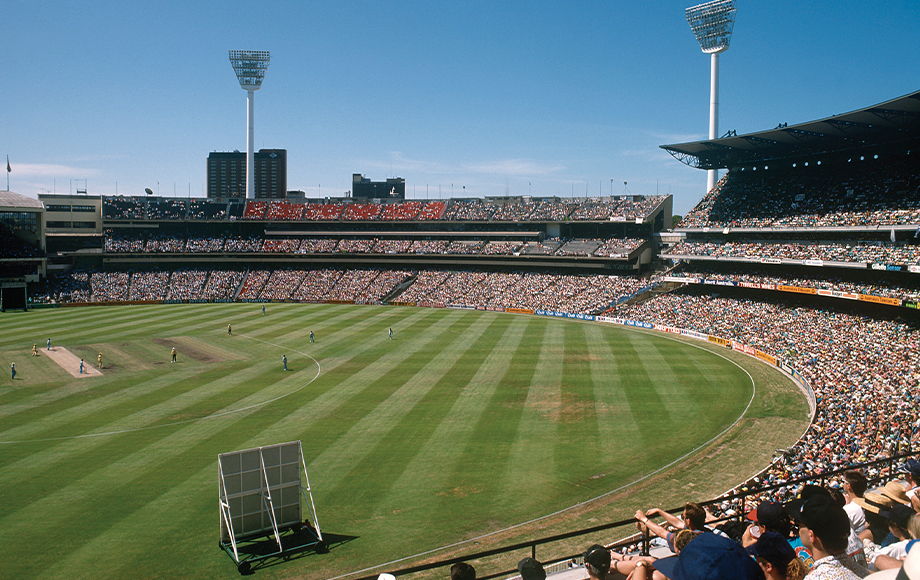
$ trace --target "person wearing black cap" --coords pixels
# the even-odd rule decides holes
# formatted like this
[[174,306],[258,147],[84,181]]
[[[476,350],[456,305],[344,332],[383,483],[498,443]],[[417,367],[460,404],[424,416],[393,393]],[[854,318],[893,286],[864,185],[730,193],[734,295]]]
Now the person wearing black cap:
[[846,553],[850,528],[849,518],[843,508],[837,505],[829,495],[817,494],[810,497],[803,503],[798,511],[799,535],[803,544],[815,558],[815,562],[806,578],[813,580],[855,580],[869,575],[869,570],[853,562]]
[[523,580],[545,580],[546,576],[546,573],[541,563],[533,558],[529,557],[523,559],[518,563],[517,568],[522,579]]
[[600,545],[594,544],[587,549],[584,555],[584,564],[589,576],[593,580],[605,580],[610,571],[611,557],[610,553],[607,549]]
[[473,566],[464,562],[457,562],[451,566],[450,571],[451,580],[476,580],[476,572]]
[[769,501],[765,501],[746,514],[746,519],[752,521],[757,525],[748,527],[742,538],[742,544],[746,547],[753,545],[761,534],[768,531],[777,533],[785,538],[789,538],[792,528],[792,523],[782,504]]
[[774,531],[764,531],[755,543],[747,548],[748,553],[754,557],[768,580],[802,580],[808,572],[808,568],[797,556],[795,551],[784,536]]

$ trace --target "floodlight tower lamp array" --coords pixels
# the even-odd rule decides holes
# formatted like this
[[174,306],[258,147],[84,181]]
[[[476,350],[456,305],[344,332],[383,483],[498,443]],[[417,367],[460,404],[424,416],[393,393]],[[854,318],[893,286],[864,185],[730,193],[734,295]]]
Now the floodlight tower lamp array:
[[[709,2],[685,9],[686,18],[703,52],[711,55],[710,119],[709,134],[709,139],[714,141],[718,136],[718,112],[719,70],[718,55],[728,49],[735,19],[736,9],[735,0],[713,0]],[[718,179],[717,169],[708,170],[707,192],[711,191],[715,186]]]
[[255,195],[254,190],[254,91],[260,88],[270,61],[270,55],[268,51],[244,51],[230,50],[229,58],[242,88],[247,91],[247,160],[246,183],[246,199],[254,199]]

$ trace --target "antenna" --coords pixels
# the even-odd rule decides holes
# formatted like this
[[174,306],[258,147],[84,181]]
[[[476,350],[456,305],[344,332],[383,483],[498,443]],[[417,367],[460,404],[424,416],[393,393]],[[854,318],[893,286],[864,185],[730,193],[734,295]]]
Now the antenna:
[[230,50],[229,58],[242,88],[247,91],[247,159],[246,182],[246,199],[255,199],[254,184],[254,91],[260,88],[270,60],[269,51],[240,51]]
[[[714,0],[685,9],[687,20],[704,54],[711,54],[710,124],[709,129],[709,140],[718,139],[718,112],[719,70],[718,55],[728,49],[733,29],[736,11],[735,0]],[[707,193],[715,187],[718,177],[716,169],[708,170]]]

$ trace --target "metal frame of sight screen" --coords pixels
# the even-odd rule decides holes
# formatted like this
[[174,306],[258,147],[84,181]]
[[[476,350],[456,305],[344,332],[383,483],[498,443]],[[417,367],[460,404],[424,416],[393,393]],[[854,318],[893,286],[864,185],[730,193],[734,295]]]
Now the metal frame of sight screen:
[[274,536],[281,551],[281,531],[290,528],[299,528],[303,521],[303,502],[307,503],[312,516],[312,523],[320,540],[321,535],[308,479],[300,441],[285,443],[220,454],[218,458],[219,474],[220,540],[222,544],[231,543],[238,562],[237,541],[248,539],[258,536]]

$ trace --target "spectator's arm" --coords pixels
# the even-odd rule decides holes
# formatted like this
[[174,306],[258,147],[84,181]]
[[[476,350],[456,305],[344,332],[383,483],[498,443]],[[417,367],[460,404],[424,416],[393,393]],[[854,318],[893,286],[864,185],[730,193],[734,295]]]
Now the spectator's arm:
[[684,520],[658,508],[652,508],[646,512],[646,516],[651,517],[658,515],[662,516],[667,523],[671,526],[678,529],[684,529],[686,526]]
[[892,557],[883,554],[879,554],[874,561],[875,570],[882,570],[899,568],[903,565],[902,561]]
[[650,520],[642,510],[637,510],[635,517],[639,522],[637,525],[638,529],[644,533],[647,531],[663,539],[667,539],[668,531],[658,524]]

